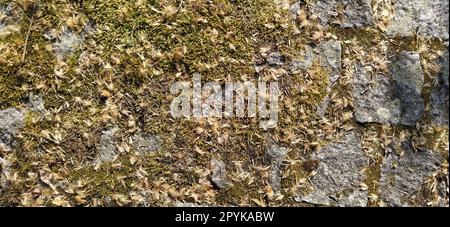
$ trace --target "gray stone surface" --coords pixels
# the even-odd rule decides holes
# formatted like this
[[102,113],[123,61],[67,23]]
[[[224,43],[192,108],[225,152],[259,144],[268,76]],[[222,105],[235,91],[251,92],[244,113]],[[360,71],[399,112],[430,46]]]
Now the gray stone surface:
[[[375,22],[373,16],[370,0],[318,0],[311,3],[310,9],[313,14],[317,15],[321,24],[325,26],[329,26],[337,19],[336,23],[339,23],[339,26],[343,28],[357,28],[369,26],[373,25]],[[341,7],[343,10],[342,12],[338,12]]]
[[432,176],[433,172],[437,170],[443,159],[442,155],[438,153],[434,153],[426,150],[419,150],[416,152],[413,148],[411,142],[403,141],[399,149],[390,148],[391,152],[384,158],[381,169],[380,189],[379,196],[382,201],[388,206],[413,206],[417,196],[417,193],[425,182],[426,178]]
[[437,206],[442,207],[449,207],[449,184],[450,186],[449,180],[448,173],[447,176],[442,176],[443,179],[439,182],[438,183],[437,187],[438,199]]
[[2,193],[3,189],[7,187],[8,185],[8,180],[11,175],[10,163],[8,160],[1,157],[0,158],[0,170],[1,168],[0,175],[0,194]]
[[334,142],[329,144],[324,147],[316,154],[311,158],[319,162],[316,174],[311,177],[311,181],[313,189],[309,194],[297,197],[295,201],[300,201],[315,204],[330,206],[366,206],[368,201],[367,191],[360,190],[359,185],[366,178],[366,174],[362,171],[364,167],[368,166],[369,162],[369,158],[364,153],[361,147],[361,142],[359,136],[356,132],[351,131],[343,134],[339,142]]
[[225,162],[224,162],[221,160],[216,159],[212,159],[211,162],[211,179],[214,184],[218,187],[222,189],[225,189],[231,186],[231,184],[227,179],[227,174]]
[[269,181],[272,188],[275,192],[281,192],[281,188],[282,168],[283,160],[284,160],[288,153],[288,149],[280,146],[272,142],[270,142],[267,152],[267,154],[270,159],[270,164]]
[[280,52],[273,52],[269,54],[268,54],[267,58],[267,62],[269,66],[274,67],[282,67],[284,64],[284,59]]
[[449,55],[448,50],[440,60],[441,71],[438,76],[438,81],[436,85],[433,89],[432,93],[430,97],[431,109],[431,118],[433,123],[441,126],[448,127],[449,123]]
[[211,162],[211,179],[214,184],[219,188],[221,189],[225,189],[232,185],[231,184],[227,179],[226,174],[226,166],[224,162],[220,160],[216,159],[212,159]]
[[416,122],[420,119],[424,111],[424,102],[421,94],[424,81],[423,71],[420,62],[420,58],[419,54],[412,52],[402,52],[390,61],[392,61],[390,69],[391,75],[395,81],[394,85],[395,85],[396,96],[400,101],[400,124],[411,126],[414,126]]
[[88,23],[84,28],[82,32],[78,33],[71,30],[71,29],[64,27],[59,34],[54,28],[43,35],[48,40],[52,42],[53,50],[55,54],[59,59],[63,59],[73,54],[74,52],[83,48],[83,43],[86,37],[94,32],[94,28]]
[[298,17],[298,13],[301,8],[301,6],[300,2],[295,2],[294,4],[290,5],[289,10],[292,15],[293,19],[296,19]]
[[357,66],[353,79],[353,90],[355,113],[355,117],[358,122],[365,123],[370,122],[400,124],[410,126],[414,126],[424,112],[424,103],[421,93],[424,80],[423,72],[420,63],[420,57],[417,53],[409,52],[401,52],[391,60],[390,71],[390,75],[371,75],[365,68],[360,65]]
[[355,111],[354,115],[356,120],[363,123],[370,122],[374,122],[386,124],[387,123],[398,123],[400,114],[400,104],[399,100],[395,98],[394,92],[394,88],[389,77],[385,75],[370,75],[364,67],[360,65],[358,65],[354,74],[353,75],[353,89],[354,105]]
[[141,154],[144,154],[150,152],[157,151],[161,149],[161,139],[159,136],[149,135],[141,133],[136,133],[132,138],[132,143],[131,143],[134,150]]
[[391,36],[398,36],[402,37],[413,36],[416,32],[421,36],[429,38],[440,38],[445,40],[449,39],[448,30],[449,23],[448,19],[449,15],[449,4],[448,0],[435,0],[431,1],[427,0],[398,0],[394,2],[395,6],[395,15],[391,22],[387,28],[387,34]]
[[80,48],[81,44],[82,44],[83,40],[80,36],[75,33],[71,31],[68,30],[64,32],[58,37],[58,41],[53,44],[53,48],[57,57],[62,58],[71,54],[79,48]]
[[14,137],[20,130],[24,125],[25,111],[13,108],[11,108],[4,110],[0,110],[0,149],[8,151],[12,149],[15,145],[15,141]]
[[98,152],[98,154],[94,162],[94,164],[100,164],[98,163],[113,161],[118,153],[118,150],[116,146],[115,133],[119,130],[118,127],[113,127],[109,129],[104,131],[103,131],[100,139],[100,143],[98,147],[97,146]]
[[[115,157],[119,154],[120,150],[117,147],[116,134],[119,129],[117,126],[115,126],[107,129],[108,130],[103,131],[100,137],[100,141],[97,147],[97,151],[98,153],[96,158],[94,161],[94,165],[101,163],[106,162],[114,161]],[[160,151],[162,142],[159,136],[149,135],[139,132],[132,136],[129,142],[133,149],[137,152],[141,154],[145,154],[149,152]]]
[[28,99],[28,103],[27,103],[30,110],[34,112],[43,112],[46,110],[45,107],[42,95],[38,95],[30,93]]

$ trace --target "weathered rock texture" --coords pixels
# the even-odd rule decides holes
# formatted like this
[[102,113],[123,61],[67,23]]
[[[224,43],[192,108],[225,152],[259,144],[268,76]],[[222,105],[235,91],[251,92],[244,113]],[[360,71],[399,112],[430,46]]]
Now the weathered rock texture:
[[14,138],[15,134],[19,132],[21,128],[26,124],[24,123],[25,117],[25,111],[13,108],[11,108],[4,110],[0,110],[0,149],[8,151],[12,149],[16,143]]
[[431,117],[433,123],[441,126],[448,127],[449,121],[449,55],[448,50],[440,60],[441,70],[438,76],[438,80],[436,85],[434,88],[430,98],[431,106]]
[[282,55],[278,52],[273,52],[269,54],[268,54],[267,58],[267,62],[269,66],[274,67],[279,67],[283,66],[284,62],[284,59]]
[[390,74],[389,78],[383,75],[371,75],[363,66],[357,66],[354,74],[353,83],[353,91],[355,110],[355,117],[358,122],[365,123],[370,122],[400,124],[409,126],[413,126],[421,117],[424,111],[424,102],[421,94],[424,81],[424,77],[420,62],[420,57],[417,53],[411,52],[402,52],[391,59]]
[[446,40],[449,38],[449,19],[448,21],[449,13],[449,2],[446,0],[435,0],[431,1],[425,0],[398,0],[394,2],[395,6],[395,15],[387,29],[387,34],[391,36],[398,36],[403,37],[412,36],[417,33],[418,35],[429,38],[440,38]]
[[405,141],[402,144],[400,149],[392,149],[392,152],[385,157],[382,164],[381,171],[380,189],[379,198],[388,206],[412,206],[419,190],[424,183],[427,177],[431,177],[434,171],[436,171],[443,160],[443,158],[441,154],[425,150],[419,150],[416,152],[412,147],[411,142]]
[[214,184],[219,188],[223,189],[228,188],[231,184],[226,178],[226,166],[224,162],[220,160],[216,159],[212,159],[211,162],[211,166],[212,172],[211,179]]
[[359,185],[366,177],[363,168],[369,164],[369,158],[363,153],[359,136],[356,132],[349,132],[344,134],[341,141],[329,144],[312,157],[319,162],[316,173],[311,179],[314,190],[305,196],[300,196],[295,200],[316,204],[331,206],[366,206],[368,201],[367,191],[360,190]]
[[132,137],[132,146],[138,153],[143,154],[154,151],[157,151],[161,149],[161,140],[159,136],[147,135],[148,134],[138,133]]
[[394,94],[395,91],[390,78],[384,75],[371,75],[364,66],[359,65],[356,68],[353,79],[353,90],[355,113],[355,117],[357,121],[362,123],[371,122],[385,123],[394,122],[398,123],[400,114],[399,105],[399,101]]
[[[123,150],[117,148],[120,143],[116,140],[116,134],[119,130],[118,126],[114,126],[102,132],[100,137],[100,141],[97,147],[98,152],[93,164],[98,164],[100,163],[114,161],[115,157]],[[162,141],[159,136],[151,135],[146,134],[141,132],[138,132],[129,138],[129,143],[133,149],[135,151],[142,155],[148,154],[149,152],[153,152],[161,150]]]
[[5,157],[5,159],[1,157],[0,158],[0,194],[2,193],[3,189],[7,187],[9,182],[8,181],[11,175],[10,163],[9,162]]
[[402,52],[393,59],[390,70],[395,83],[396,96],[400,101],[400,118],[399,120],[400,124],[412,126],[417,122],[422,115],[424,110],[424,102],[421,94],[424,81],[424,76],[420,62],[420,58],[419,54],[412,52]]
[[113,161],[115,157],[118,153],[118,150],[116,146],[116,142],[115,135],[118,130],[120,130],[116,127],[113,127],[113,128],[103,131],[101,136],[100,143],[98,147],[98,155],[94,162],[94,164],[98,164],[104,162]]
[[267,154],[270,159],[270,167],[269,180],[270,184],[275,192],[280,192],[281,190],[282,167],[282,165],[283,161],[288,153],[288,149],[280,146],[272,142],[271,142],[267,151]]
[[[370,0],[318,0],[313,2],[310,7],[312,13],[318,16],[320,21],[323,26],[328,26],[332,24],[337,24],[343,28],[357,28],[369,26],[373,25],[375,23],[372,12],[371,4]],[[299,2],[290,7],[291,12],[295,13],[299,7]]]
[[74,54],[76,50],[81,50],[83,46],[83,43],[86,37],[93,32],[93,27],[89,24],[84,27],[83,31],[79,33],[75,32],[68,28],[64,27],[60,33],[55,30],[51,30],[47,32],[44,36],[47,40],[51,41],[53,50],[57,58],[63,59]]

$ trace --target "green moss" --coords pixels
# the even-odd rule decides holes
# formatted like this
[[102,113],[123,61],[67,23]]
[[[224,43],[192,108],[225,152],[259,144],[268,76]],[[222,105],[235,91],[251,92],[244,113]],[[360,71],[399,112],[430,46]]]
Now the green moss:
[[[296,43],[293,28],[294,24],[290,21],[288,13],[277,8],[272,2],[267,0],[255,2],[249,1],[233,1],[217,0],[212,4],[206,4],[202,2],[187,2],[176,8],[180,4],[175,1],[151,1],[144,3],[145,7],[122,1],[85,1],[85,13],[98,27],[100,32],[95,35],[96,44],[105,49],[101,54],[107,58],[113,53],[120,53],[122,62],[121,67],[126,72],[131,72],[138,68],[142,68],[142,60],[133,54],[122,54],[116,47],[133,50],[141,49],[148,51],[143,56],[152,67],[146,75],[133,74],[138,81],[145,82],[149,76],[172,81],[177,72],[191,74],[195,72],[201,73],[204,78],[210,80],[223,80],[227,78],[240,79],[242,75],[251,76],[255,73],[253,67],[253,57],[258,54],[261,45],[273,45],[279,49],[286,50],[286,55],[297,52],[291,47]],[[183,52],[183,57],[179,59],[173,59],[174,52]],[[169,7],[176,7],[173,15],[164,12],[168,11]],[[158,71],[162,71],[164,75],[154,74]],[[154,55],[155,51],[161,53],[158,57]]]
[[429,48],[435,50],[441,50],[445,48],[442,42],[436,39],[426,39],[420,38],[416,36],[411,36],[409,37],[395,37],[390,40],[391,47],[392,47],[394,51],[398,52],[403,51],[410,51],[421,52],[420,48],[424,45],[429,46],[426,48]]
[[216,197],[216,201],[220,204],[235,204],[237,205],[242,202],[242,199],[247,198],[246,202],[251,203],[251,207],[256,205],[252,202],[250,202],[250,199],[256,199],[260,197],[260,194],[258,193],[259,187],[252,186],[248,185],[246,185],[243,183],[234,183],[232,187],[226,190],[221,190]]
[[[81,190],[86,190],[88,205],[95,199],[118,193],[128,195],[139,178],[135,175],[138,168],[144,168],[150,180],[163,179],[169,184],[187,188],[198,183],[200,177],[196,171],[208,168],[207,164],[213,156],[220,155],[227,163],[228,173],[234,172],[232,161],[240,161],[245,166],[265,166],[266,141],[269,136],[293,149],[291,160],[299,160],[319,149],[325,134],[333,132],[329,124],[322,124],[316,115],[317,108],[328,94],[330,72],[317,61],[307,70],[296,75],[283,74],[279,80],[283,93],[281,100],[278,127],[267,131],[259,129],[258,119],[217,119],[211,121],[192,119],[173,119],[168,109],[173,98],[169,93],[170,85],[178,81],[189,81],[194,72],[200,72],[204,81],[242,81],[243,76],[254,82],[265,75],[255,72],[254,64],[264,64],[266,58],[260,52],[261,47],[280,52],[287,63],[299,56],[306,45],[310,44],[314,26],[302,28],[298,34],[288,11],[277,8],[272,0],[248,1],[243,0],[233,1],[225,0],[203,1],[150,0],[138,5],[138,1],[114,0],[84,0],[82,7],[62,1],[40,4],[41,15],[36,18],[28,43],[25,61],[20,60],[29,23],[24,17],[20,20],[21,35],[2,37],[0,43],[7,43],[18,52],[8,58],[12,64],[0,68],[0,109],[23,103],[23,96],[30,92],[44,94],[46,108],[52,111],[50,116],[42,117],[39,122],[32,122],[33,114],[26,115],[26,124],[13,168],[23,177],[48,167],[75,186],[79,180],[87,182]],[[130,163],[131,153],[119,154],[120,168],[104,164],[98,171],[88,164],[90,158],[95,157],[97,140],[105,125],[118,125],[121,129],[120,138],[125,139],[136,129],[128,125],[130,119],[135,120],[138,128],[147,133],[160,135],[164,141],[162,151],[142,158],[140,165]],[[64,76],[56,76],[54,71],[58,62],[53,52],[44,50],[51,42],[44,39],[42,35],[52,29],[67,27],[67,18],[77,15],[81,21],[79,26],[69,26],[71,31],[80,34],[87,23],[97,31],[85,37],[84,46],[63,60],[65,64]],[[343,40],[355,40],[351,44],[369,50],[376,49],[381,40],[388,40],[395,51],[416,50],[425,42],[433,49],[440,48],[440,42],[409,39],[389,39],[376,29],[343,29],[333,27],[325,29]],[[231,189],[219,191],[215,200],[220,204],[237,204],[261,197],[265,182],[257,177],[253,184],[237,183]],[[312,172],[315,166],[313,161],[287,167],[288,174],[282,180],[282,189],[290,189]],[[366,183],[370,193],[376,194],[381,160],[368,167]],[[18,198],[23,191],[32,191],[38,183],[25,181],[13,187],[5,195]],[[47,140],[40,134],[44,130],[51,132],[58,130],[65,135],[60,145]],[[94,55],[89,65],[78,66],[78,59],[82,51]],[[337,98],[348,97],[350,86],[338,83],[333,89],[339,91]],[[0,196],[0,204],[19,203],[18,199],[5,201],[5,196]],[[352,111],[351,107],[331,113],[336,120],[342,111]],[[350,44],[343,42],[343,57],[349,57],[346,52]],[[290,195],[285,195],[282,205],[292,203]],[[93,141],[86,141],[83,133],[94,136]],[[100,95],[103,90],[110,92],[111,98]],[[171,179],[174,173],[180,175],[176,182]],[[85,106],[79,100],[92,102]],[[437,134],[431,134],[429,140],[435,138]]]
[[[355,40],[359,46],[363,47],[368,48],[375,46],[383,37],[383,35],[379,30],[371,28],[365,28],[347,29],[343,29],[336,26],[332,26],[329,30],[333,34],[337,36],[341,40],[346,41]],[[343,43],[343,51],[344,53],[347,47],[346,43]]]
[[0,93],[3,95],[0,95],[0,109],[5,109],[5,108],[18,105],[22,100],[23,98],[24,92],[21,88],[23,84],[22,85],[22,80],[19,76],[11,74],[8,74],[8,72],[0,72],[1,76],[0,77]]
[[32,125],[33,123],[33,114],[34,116],[33,112],[27,111],[25,114],[24,120],[25,124],[25,127],[28,127]]
[[23,46],[24,40],[21,35],[13,34],[4,37],[0,37],[0,45],[3,45],[4,51],[0,56],[0,109],[18,105],[22,101],[25,91],[23,86],[27,84],[27,77],[18,73],[21,66],[20,60],[21,56],[18,50],[14,49],[19,46]]
[[[288,171],[290,173],[288,177],[282,179],[281,184],[282,188],[287,189],[294,188],[292,187],[298,186],[295,184],[298,184],[298,180],[303,179],[307,179],[312,171],[316,170],[318,166],[318,162],[314,160],[307,160],[307,161],[293,165],[290,166],[284,170],[284,172]],[[305,190],[294,192],[297,194],[304,194],[308,193],[308,189],[304,188]]]
[[[367,167],[365,171],[367,177],[364,181],[364,182],[368,187],[367,192],[368,190],[368,195],[378,195],[379,189],[379,182],[381,178],[381,170],[382,160],[383,160],[382,156],[378,156],[378,159]],[[373,201],[369,200],[368,206],[378,206],[375,201]]]

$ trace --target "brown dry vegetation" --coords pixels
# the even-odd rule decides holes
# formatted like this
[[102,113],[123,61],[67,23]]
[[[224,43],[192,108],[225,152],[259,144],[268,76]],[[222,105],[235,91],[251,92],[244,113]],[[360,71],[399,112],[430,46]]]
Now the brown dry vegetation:
[[[17,21],[9,34],[0,36],[0,109],[18,106],[25,102],[28,93],[43,94],[48,115],[28,114],[25,128],[18,139],[20,145],[12,152],[0,152],[0,156],[10,162],[10,174],[7,187],[0,193],[0,206],[101,206],[124,205],[171,206],[176,201],[215,205],[268,206],[304,206],[293,201],[292,196],[308,191],[307,178],[317,165],[304,160],[325,143],[336,139],[336,133],[356,128],[362,132],[364,149],[371,157],[371,164],[367,169],[369,178],[365,182],[371,195],[371,206],[378,206],[376,195],[380,161],[387,145],[396,138],[412,138],[416,146],[428,148],[448,154],[448,130],[429,125],[429,119],[425,118],[414,128],[373,125],[359,125],[354,122],[351,91],[352,66],[357,62],[363,62],[375,72],[385,73],[389,51],[414,50],[420,52],[426,77],[424,97],[428,96],[438,68],[434,63],[444,48],[438,40],[414,39],[390,39],[383,34],[383,26],[389,19],[389,1],[373,1],[378,26],[374,28],[345,30],[334,27],[324,28],[318,24],[316,17],[308,12],[308,0],[303,3],[301,16],[294,20],[281,1],[265,0],[252,1],[238,0],[151,0],[147,1],[105,0],[84,0],[82,4],[64,0],[0,0],[0,5],[12,4]],[[258,119],[173,119],[168,110],[173,97],[169,91],[170,84],[183,80],[190,80],[194,72],[200,72],[203,80],[219,82],[253,80],[280,80],[283,91],[277,128],[266,131],[259,128]],[[343,42],[341,78],[331,94],[331,105],[324,119],[318,118],[314,112],[326,95],[329,72],[316,62],[310,70],[291,75],[284,70],[266,67],[259,74],[254,70],[255,62],[264,65],[266,51],[280,51],[287,62],[298,57],[299,52],[309,45],[329,39],[338,39]],[[266,155],[266,142],[269,137],[290,149],[289,157],[285,164],[282,182],[283,189],[281,195],[275,195],[268,182],[268,161]],[[95,31],[85,37],[83,44],[67,57],[59,59],[53,54],[52,45],[43,35],[50,31],[60,34],[64,28],[81,35],[88,25]],[[92,167],[101,131],[116,124],[120,129],[117,137],[119,150],[123,151],[114,162]],[[163,141],[162,150],[146,155],[137,155],[125,141],[137,130],[160,135]],[[209,160],[214,157],[219,157],[226,162],[228,174],[234,186],[226,190],[217,190],[209,181]]]

